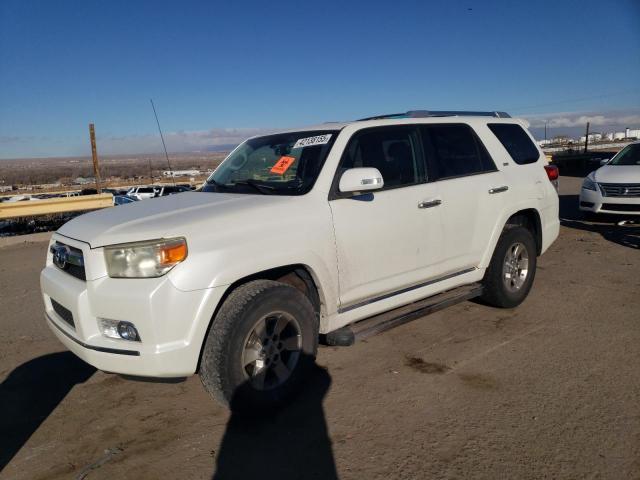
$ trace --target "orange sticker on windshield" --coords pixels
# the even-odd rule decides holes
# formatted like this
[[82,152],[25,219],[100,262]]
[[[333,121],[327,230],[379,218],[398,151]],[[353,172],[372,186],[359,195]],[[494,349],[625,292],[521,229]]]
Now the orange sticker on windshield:
[[283,175],[293,163],[296,159],[295,157],[287,156],[281,156],[274,166],[271,168],[270,172],[276,174]]

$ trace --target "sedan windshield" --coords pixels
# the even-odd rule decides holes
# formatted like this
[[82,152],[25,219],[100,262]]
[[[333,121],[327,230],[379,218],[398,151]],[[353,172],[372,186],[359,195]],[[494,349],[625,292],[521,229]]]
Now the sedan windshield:
[[609,165],[624,166],[636,165],[640,166],[640,143],[636,143],[627,146],[616,155],[613,158],[609,163]]
[[256,194],[299,195],[307,193],[313,186],[338,132],[334,130],[326,131],[308,131],[277,134],[249,139],[234,150],[213,173],[207,180],[202,190],[206,192],[223,192]]

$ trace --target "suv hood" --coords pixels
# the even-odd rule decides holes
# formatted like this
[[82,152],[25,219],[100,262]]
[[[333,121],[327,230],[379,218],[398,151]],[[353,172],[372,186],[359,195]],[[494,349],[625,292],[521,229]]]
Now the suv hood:
[[188,236],[194,229],[202,228],[202,222],[212,226],[221,216],[256,215],[263,215],[264,207],[268,208],[272,204],[281,204],[289,197],[276,195],[268,196],[248,194],[188,192],[140,201],[125,205],[107,208],[82,215],[66,223],[58,230],[59,234],[87,243],[93,248],[115,244],[148,240],[174,236]]
[[606,165],[595,171],[594,177],[597,183],[640,183],[640,166],[631,165],[625,166]]

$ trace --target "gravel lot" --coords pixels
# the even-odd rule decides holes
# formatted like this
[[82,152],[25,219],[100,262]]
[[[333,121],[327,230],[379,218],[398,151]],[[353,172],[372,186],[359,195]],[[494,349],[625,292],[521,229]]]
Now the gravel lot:
[[141,382],[95,371],[63,349],[44,324],[38,281],[47,245],[43,242],[0,247],[0,468],[0,479],[60,479],[229,478],[409,479],[438,478],[574,478],[640,479],[640,227],[581,221],[575,208],[581,178],[562,177],[561,199],[563,223],[560,238],[539,261],[539,271],[530,297],[515,310],[498,310],[468,301],[347,348],[320,348],[318,370],[291,408],[264,419],[249,421],[231,416],[209,398],[196,376],[176,383]]

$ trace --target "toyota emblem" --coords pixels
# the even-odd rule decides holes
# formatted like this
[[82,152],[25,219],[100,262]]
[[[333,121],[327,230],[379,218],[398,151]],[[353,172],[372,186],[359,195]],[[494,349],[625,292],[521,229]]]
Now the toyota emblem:
[[53,262],[58,268],[63,269],[67,267],[69,255],[70,251],[68,247],[63,245],[59,245],[52,248],[53,256]]

